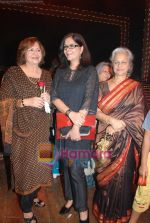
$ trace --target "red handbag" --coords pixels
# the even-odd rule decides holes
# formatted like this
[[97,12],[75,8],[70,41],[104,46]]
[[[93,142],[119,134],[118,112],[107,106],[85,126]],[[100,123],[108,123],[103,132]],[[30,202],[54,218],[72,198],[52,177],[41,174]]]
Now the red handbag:
[[[90,127],[86,129],[88,129],[88,132],[84,133],[86,132],[81,133],[81,139],[91,140],[95,140],[96,128],[96,115],[87,115],[85,119],[85,121],[83,125],[83,130],[87,128],[85,127]],[[57,112],[56,115],[56,139],[60,139],[64,137],[63,136],[61,132],[62,129],[67,129],[69,130],[73,125],[72,121],[64,114],[59,112]]]

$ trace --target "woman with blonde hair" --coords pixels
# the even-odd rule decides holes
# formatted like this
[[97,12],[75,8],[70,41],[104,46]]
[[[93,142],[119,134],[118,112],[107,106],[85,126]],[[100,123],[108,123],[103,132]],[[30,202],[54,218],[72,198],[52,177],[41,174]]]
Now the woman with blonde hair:
[[[20,206],[23,213],[25,222],[28,223],[36,223],[37,219],[32,212],[32,207],[33,203],[39,207],[44,206],[44,202],[37,199],[37,194],[41,185],[51,185],[51,176],[49,167],[39,162],[38,155],[40,150],[45,147],[50,148],[49,139],[49,131],[51,119],[47,109],[45,111],[45,102],[48,106],[50,102],[50,96],[49,94],[51,86],[51,77],[50,73],[40,67],[44,61],[45,51],[41,42],[35,37],[29,37],[20,42],[17,53],[17,66],[10,67],[4,75],[3,78],[0,90],[0,100],[1,116],[0,120],[1,124],[3,139],[3,144],[12,144],[11,158],[13,169],[15,188],[16,193],[19,195]],[[39,85],[42,82],[43,84],[43,91]]]

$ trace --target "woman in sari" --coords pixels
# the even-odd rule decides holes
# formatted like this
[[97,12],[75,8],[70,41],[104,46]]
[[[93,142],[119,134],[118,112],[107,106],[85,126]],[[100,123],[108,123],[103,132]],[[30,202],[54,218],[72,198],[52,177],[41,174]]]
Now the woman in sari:
[[97,186],[94,198],[93,212],[99,223],[120,223],[129,221],[134,195],[132,188],[135,176],[135,172],[137,165],[136,158],[141,147],[143,136],[143,131],[141,126],[144,119],[144,98],[140,84],[140,83],[130,78],[129,77],[131,73],[133,65],[133,55],[129,49],[120,47],[115,49],[112,53],[111,59],[114,75],[109,81],[100,83],[100,92],[98,106],[97,118],[99,121],[96,143],[97,147],[97,172],[96,174]]

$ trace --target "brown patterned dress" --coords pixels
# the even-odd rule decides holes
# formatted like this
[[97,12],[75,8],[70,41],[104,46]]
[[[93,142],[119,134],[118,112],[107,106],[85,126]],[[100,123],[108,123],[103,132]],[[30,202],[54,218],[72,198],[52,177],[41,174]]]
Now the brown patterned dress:
[[[43,164],[38,160],[38,151],[41,146],[39,145],[50,145],[49,141],[50,115],[45,112],[44,108],[40,109],[39,108],[24,106],[26,107],[18,107],[17,104],[18,99],[40,96],[40,91],[39,87],[36,82],[36,79],[32,80],[28,79],[28,78],[20,67],[15,66],[10,68],[9,68],[7,72],[5,73],[0,91],[1,109],[1,114],[3,118],[1,123],[7,127],[7,123],[9,124],[11,120],[3,122],[6,118],[6,110],[9,110],[7,103],[10,105],[10,101],[13,102],[13,109],[12,132],[12,148],[11,157],[13,169],[15,180],[15,189],[17,193],[22,194],[28,194],[32,192],[38,188],[42,185],[51,185],[51,171],[50,167]],[[49,72],[43,69],[40,80],[45,82],[46,86],[46,91],[50,92],[51,84],[51,76]],[[5,110],[4,107],[4,103],[5,105]]]

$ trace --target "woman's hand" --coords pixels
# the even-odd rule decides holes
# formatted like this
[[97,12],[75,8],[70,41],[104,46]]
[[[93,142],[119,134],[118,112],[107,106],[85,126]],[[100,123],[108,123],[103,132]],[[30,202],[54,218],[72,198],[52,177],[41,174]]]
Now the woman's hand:
[[44,105],[44,100],[40,97],[31,97],[33,98],[29,98],[23,99],[24,105],[25,106],[27,106],[39,108],[41,109]]
[[139,169],[139,175],[142,176],[142,177],[144,181],[145,177],[147,177],[148,173],[148,168],[146,162],[145,164],[141,164],[140,168]]
[[74,141],[78,141],[81,140],[80,132],[80,128],[78,126],[74,125],[73,125],[72,129],[68,132],[65,138],[68,139],[69,138]]
[[43,102],[48,102],[46,103],[50,104],[50,94],[47,93],[49,92],[43,92],[45,93],[41,93],[41,98],[45,101]]
[[71,111],[69,115],[69,117],[73,123],[74,124],[80,127],[82,124],[83,126],[83,124],[85,121],[85,115],[84,115],[79,112],[75,112]]
[[124,129],[125,129],[126,125],[124,121],[116,119],[117,118],[110,117],[109,120],[109,124],[111,125],[115,132],[120,131]]
[[115,131],[112,126],[109,125],[106,129],[106,133],[107,133],[111,135],[112,135],[116,132]]

